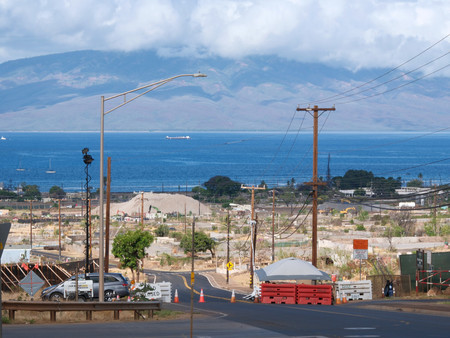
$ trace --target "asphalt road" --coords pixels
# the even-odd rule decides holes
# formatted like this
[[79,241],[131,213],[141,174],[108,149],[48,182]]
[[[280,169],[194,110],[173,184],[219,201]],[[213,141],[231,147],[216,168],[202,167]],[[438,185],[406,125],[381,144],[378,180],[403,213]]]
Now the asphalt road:
[[[336,306],[256,304],[242,300],[242,296],[237,296],[238,303],[230,303],[231,292],[213,288],[205,277],[196,274],[195,287],[195,297],[194,337],[282,337],[286,336],[305,337],[445,337],[449,335],[450,329],[449,317],[394,311],[383,311],[361,307],[362,303],[352,303]],[[190,321],[185,320],[177,321],[154,321],[94,323],[42,325],[3,325],[4,337],[86,337],[189,337]],[[163,308],[190,312],[190,273],[169,273],[155,272],[157,281],[173,282],[173,288],[178,290],[180,304],[164,304]],[[204,291],[205,303],[198,303],[200,289]]]

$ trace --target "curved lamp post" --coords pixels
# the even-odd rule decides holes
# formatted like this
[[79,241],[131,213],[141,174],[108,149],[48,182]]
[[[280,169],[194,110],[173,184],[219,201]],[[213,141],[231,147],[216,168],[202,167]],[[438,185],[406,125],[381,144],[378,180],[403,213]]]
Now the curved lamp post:
[[[101,109],[100,144],[100,180],[99,209],[100,207],[99,216],[100,220],[99,239],[99,301],[104,302],[104,207],[103,203],[104,169],[104,119],[105,115],[119,108],[157,88],[179,77],[206,77],[207,75],[200,73],[195,74],[183,74],[175,76],[162,80],[128,91],[108,97],[101,96]],[[123,97],[123,102],[112,108],[106,111],[105,110],[105,102],[119,97]],[[127,94],[130,94],[140,92],[135,96],[129,99],[127,98]]]

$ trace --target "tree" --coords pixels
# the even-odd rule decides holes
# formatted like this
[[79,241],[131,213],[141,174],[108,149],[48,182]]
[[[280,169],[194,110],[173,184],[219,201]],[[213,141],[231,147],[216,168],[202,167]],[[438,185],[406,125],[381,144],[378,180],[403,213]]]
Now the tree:
[[145,249],[149,247],[155,238],[148,232],[140,229],[137,230],[130,230],[124,233],[118,234],[113,241],[112,250],[113,255],[120,260],[121,266],[126,268],[130,268],[134,280],[135,276],[135,271],[138,271],[138,281],[139,279],[139,270],[142,265],[142,260],[146,257]]
[[349,189],[355,189],[365,187],[369,187],[374,177],[373,173],[363,170],[348,170],[343,177],[339,176],[332,178],[335,185],[339,186],[339,188],[344,190]]
[[155,235],[158,237],[167,237],[169,234],[169,229],[168,225],[164,224],[161,224],[155,231]]
[[[214,250],[216,245],[215,241],[208,236],[203,232],[195,232],[194,237],[194,253],[210,251],[212,257],[215,257],[215,253]],[[180,243],[180,248],[182,248],[186,254],[192,252],[192,234],[188,234],[183,236]]]
[[355,190],[353,194],[355,196],[364,196],[366,195],[366,191],[363,189],[361,188],[359,188]]
[[22,189],[24,193],[23,198],[27,200],[41,200],[41,193],[38,186],[36,185],[30,185],[22,184]]
[[422,180],[420,179],[413,179],[408,182],[407,183],[407,187],[423,187],[424,184]]
[[400,211],[391,213],[391,218],[395,225],[401,228],[406,236],[413,236],[415,231],[415,225],[416,221],[412,217],[412,213],[408,210],[403,210],[405,211]]
[[16,193],[10,191],[4,190],[0,190],[0,199],[16,199],[18,197]]
[[395,190],[401,188],[401,176],[396,179],[389,177],[390,178],[386,179],[383,177],[376,177],[373,179],[372,186],[372,190],[375,195],[379,197],[391,197],[396,195],[396,194]]
[[285,203],[287,207],[290,207],[291,214],[292,216],[294,205],[296,204],[297,200],[297,198],[294,191],[291,189],[284,189],[282,194],[281,194],[279,198]]
[[52,186],[49,191],[49,195],[51,198],[60,199],[64,198],[66,194],[66,193],[61,187],[57,186]]
[[203,184],[206,188],[209,195],[218,196],[228,195],[229,197],[234,196],[240,191],[241,187],[241,183],[232,180],[228,177],[224,176],[214,176],[207,181]]

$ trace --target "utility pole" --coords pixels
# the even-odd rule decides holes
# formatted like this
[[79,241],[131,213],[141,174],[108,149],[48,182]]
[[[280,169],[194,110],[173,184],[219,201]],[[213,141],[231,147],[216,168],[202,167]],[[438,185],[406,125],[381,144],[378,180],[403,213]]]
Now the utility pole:
[[30,200],[30,249],[32,249],[33,245],[33,238],[32,231],[33,221],[33,217],[32,208],[33,208],[32,204],[32,200]]
[[59,233],[59,261],[61,261],[61,199],[58,199],[58,215]]
[[195,216],[193,217],[192,228],[192,232],[191,261],[191,277],[190,308],[190,337],[192,338],[193,336],[193,325],[194,303],[194,290],[195,278],[194,269],[195,247]]
[[88,201],[89,213],[89,257],[92,258],[92,250],[93,246],[92,245],[92,223],[91,206],[91,200],[90,197]]
[[[321,115],[326,111],[335,111],[335,107],[329,108],[319,108],[316,104],[313,108],[303,108],[297,107],[296,111],[307,111],[314,119],[313,144],[313,173],[312,182],[306,182],[305,184],[312,186],[313,190],[313,201],[312,224],[312,264],[317,268],[317,217],[318,195],[318,186],[327,184],[324,182],[318,182],[318,125],[319,111],[322,111]],[[313,114],[311,114],[312,110]]]
[[274,241],[274,236],[275,218],[275,189],[273,189],[273,198],[272,215],[272,261],[273,263],[275,258]]
[[[251,189],[252,191],[251,204],[251,222],[250,220],[251,228],[251,238],[250,259],[250,288],[254,288],[253,287],[254,264],[253,263],[256,243],[254,243],[254,236],[256,239],[256,222],[254,214],[254,203],[255,189],[260,190],[265,190],[266,188],[265,186],[263,187],[247,186],[241,185],[241,189]],[[255,231],[255,236],[253,235],[254,233]]]
[[110,206],[111,198],[110,200],[111,190],[111,157],[107,157],[107,170],[106,203],[105,226],[105,245],[104,266],[104,270],[106,273],[109,272],[109,252],[110,230]]
[[[227,215],[227,265],[230,261],[230,245],[229,247],[230,241],[230,215],[229,210],[228,208]],[[226,283],[229,284],[229,270],[228,266],[227,266],[226,273]]]
[[144,192],[141,192],[141,226],[144,227]]
[[186,208],[186,202],[184,205],[184,231],[186,235],[187,233],[187,223]]

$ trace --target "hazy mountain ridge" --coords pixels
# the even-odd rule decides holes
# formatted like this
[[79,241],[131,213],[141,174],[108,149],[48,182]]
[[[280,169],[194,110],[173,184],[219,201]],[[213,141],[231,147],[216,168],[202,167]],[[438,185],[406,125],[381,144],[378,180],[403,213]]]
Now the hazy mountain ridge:
[[[379,75],[384,70],[375,70],[352,72],[345,69],[328,67],[320,64],[305,64],[270,56],[249,57],[238,61],[216,57],[199,59],[183,58],[163,58],[150,51],[130,52],[79,51],[10,61],[0,64],[0,121],[2,130],[68,130],[99,130],[100,96],[127,91],[142,85],[180,74],[188,74],[200,71],[207,74],[208,78],[182,78],[163,86],[108,116],[105,128],[111,130],[285,130],[297,105],[316,99],[332,96]],[[445,78],[430,78],[398,91],[356,104],[336,105],[337,109],[327,123],[328,130],[399,130],[430,129],[450,123],[447,105],[448,99],[449,80]],[[327,107],[332,106],[333,102],[327,102],[319,105]],[[427,119],[421,118],[425,108],[427,112]]]

